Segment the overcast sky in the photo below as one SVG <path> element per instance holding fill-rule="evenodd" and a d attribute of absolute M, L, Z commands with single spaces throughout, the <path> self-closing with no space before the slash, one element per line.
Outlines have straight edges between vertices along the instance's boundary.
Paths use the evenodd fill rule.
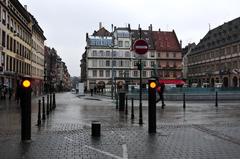
<path fill-rule="evenodd" d="M 191 42 L 198 43 L 201 38 L 206 34 L 210 27 L 212 29 L 224 23 L 240 16 L 240 0 L 156 0 L 84 0 L 29 0 L 19 0 L 22 5 L 28 5 L 28 11 L 34 15 L 43 30 L 47 39 L 45 45 L 55 48 L 67 66 L 71 76 L 80 76 L 80 59 L 86 45 L 86 33 L 92 34 L 94 30 L 98 30 L 99 26 L 99 22 L 102 22 L 103 26 L 111 32 L 111 23 L 115 26 L 122 27 L 127 26 L 128 22 L 131 26 L 131 28 L 137 29 L 139 23 L 143 29 L 147 29 L 151 23 L 153 26 L 153 30 L 158 30 L 159 28 L 163 31 L 170 31 L 174 29 L 177 35 L 178 39 L 183 41 L 183 46 Z"/>

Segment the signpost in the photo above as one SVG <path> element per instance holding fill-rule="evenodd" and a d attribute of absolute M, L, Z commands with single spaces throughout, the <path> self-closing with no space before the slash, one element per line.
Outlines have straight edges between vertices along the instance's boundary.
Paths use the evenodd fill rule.
<path fill-rule="evenodd" d="M 139 29 L 140 33 L 140 39 L 139 39 L 135 41 L 133 46 L 134 50 L 138 55 L 142 56 L 146 54 L 148 50 L 148 45 L 146 41 L 142 39 L 141 38 L 141 29 Z M 138 68 L 140 71 L 140 81 L 139 88 L 140 86 L 139 101 L 139 124 L 141 125 L 143 124 L 142 115 L 142 70 L 143 68 L 141 58 L 140 57 L 138 64 L 137 63 L 138 67 Z"/>

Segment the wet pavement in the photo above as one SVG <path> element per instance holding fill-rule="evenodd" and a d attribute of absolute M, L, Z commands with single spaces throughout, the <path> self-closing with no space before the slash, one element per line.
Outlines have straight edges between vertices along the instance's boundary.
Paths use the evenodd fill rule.
<path fill-rule="evenodd" d="M 0 159 L 14 158 L 77 158 L 107 159 L 109 158 L 118 159 L 137 158 L 142 159 L 170 158 L 168 159 L 205 158 L 218 158 L 235 159 L 240 158 L 240 101 L 223 101 L 219 102 L 219 106 L 215 108 L 215 101 L 196 101 L 186 102 L 186 110 L 183 109 L 183 103 L 180 101 L 166 101 L 166 107 L 162 111 L 160 103 L 157 106 L 157 134 L 148 134 L 147 115 L 147 101 L 143 101 L 143 120 L 144 124 L 141 127 L 138 123 L 138 117 L 138 101 L 134 101 L 134 105 L 135 119 L 131 120 L 131 101 L 128 102 L 128 116 L 123 112 L 119 112 L 116 108 L 115 102 L 108 97 L 100 96 L 87 96 L 77 97 L 76 94 L 68 93 L 60 93 L 56 95 L 57 108 L 42 122 L 41 127 L 36 127 L 37 121 L 37 98 L 32 99 L 32 140 L 28 143 L 21 142 L 20 137 L 20 108 L 15 101 L 0 101 Z M 101 122 L 101 137 L 91 137 L 91 122 L 96 120 Z"/>

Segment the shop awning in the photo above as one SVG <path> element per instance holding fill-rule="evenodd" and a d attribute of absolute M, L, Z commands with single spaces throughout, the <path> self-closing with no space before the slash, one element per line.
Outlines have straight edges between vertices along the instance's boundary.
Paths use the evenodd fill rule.
<path fill-rule="evenodd" d="M 158 81 L 161 83 L 168 84 L 182 85 L 186 84 L 185 83 L 183 80 L 177 79 L 163 79 Z"/>

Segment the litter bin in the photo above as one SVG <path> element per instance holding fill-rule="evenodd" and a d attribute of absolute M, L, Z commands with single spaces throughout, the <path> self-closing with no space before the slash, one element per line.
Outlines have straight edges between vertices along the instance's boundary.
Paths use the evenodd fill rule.
<path fill-rule="evenodd" d="M 124 111 L 125 103 L 125 92 L 119 92 L 119 111 Z"/>

